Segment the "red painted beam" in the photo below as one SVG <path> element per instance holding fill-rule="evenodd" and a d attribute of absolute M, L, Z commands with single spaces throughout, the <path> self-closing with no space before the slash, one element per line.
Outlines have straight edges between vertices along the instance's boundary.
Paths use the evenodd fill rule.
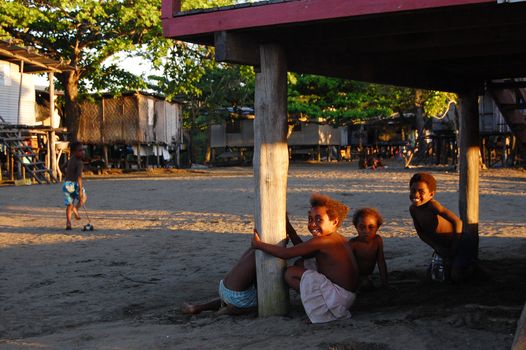
<path fill-rule="evenodd" d="M 175 14 L 181 11 L 181 0 L 162 0 L 161 17 L 163 20 L 171 18 L 173 18 L 174 14 Z"/>
<path fill-rule="evenodd" d="M 360 16 L 378 14 L 420 10 L 453 6 L 489 3 L 496 3 L 495 0 L 360 0 L 295 0 L 265 5 L 238 8 L 178 16 L 173 18 L 176 9 L 174 4 L 180 4 L 180 0 L 163 0 L 162 7 L 164 36 L 169 37 L 186 37 L 213 33 L 222 31 L 280 25 Z"/>

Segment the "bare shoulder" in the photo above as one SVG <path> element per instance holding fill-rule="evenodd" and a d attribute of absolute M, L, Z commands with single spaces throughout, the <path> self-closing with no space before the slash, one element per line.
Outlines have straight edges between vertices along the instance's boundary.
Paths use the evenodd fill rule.
<path fill-rule="evenodd" d="M 437 200 L 433 199 L 429 201 L 429 203 L 430 207 L 435 211 L 440 211 L 444 208 L 443 207 Z"/>
<path fill-rule="evenodd" d="M 374 241 L 376 246 L 379 247 L 383 247 L 383 238 L 379 235 L 377 234 Z"/>

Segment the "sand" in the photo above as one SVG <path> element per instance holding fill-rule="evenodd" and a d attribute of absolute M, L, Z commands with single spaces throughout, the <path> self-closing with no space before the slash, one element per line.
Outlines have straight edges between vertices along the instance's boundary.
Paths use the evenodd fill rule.
<path fill-rule="evenodd" d="M 355 209 L 365 206 L 378 207 L 387 221 L 381 229 L 393 288 L 360 295 L 352 310 L 353 319 L 324 325 L 305 325 L 303 310 L 296 294 L 291 292 L 292 309 L 289 317 L 257 318 L 253 316 L 235 317 L 206 313 L 196 316 L 187 316 L 180 313 L 181 302 L 206 300 L 216 296 L 218 281 L 250 243 L 253 220 L 254 196 L 252 172 L 250 168 L 225 168 L 193 174 L 158 177 L 91 178 L 85 181 L 89 197 L 88 209 L 96 231 L 89 233 L 79 231 L 86 219 L 74 223 L 75 230 L 66 233 L 60 185 L 0 188 L 0 349 L 352 349 L 356 350 L 413 349 L 508 349 L 512 342 L 515 325 L 526 297 L 526 172 L 517 170 L 489 170 L 481 174 L 481 264 L 492 276 L 490 280 L 478 280 L 463 286 L 439 285 L 425 282 L 423 277 L 432 251 L 415 236 L 408 210 L 408 181 L 412 172 L 394 166 L 376 171 L 356 169 L 356 164 L 333 164 L 329 165 L 293 165 L 290 170 L 288 204 L 292 222 L 300 233 L 306 234 L 305 219 L 309 194 L 314 190 L 330 194 Z M 458 213 L 458 173 L 435 171 L 439 186 L 437 199 Z M 355 231 L 347 221 L 341 231 L 350 238 Z"/>

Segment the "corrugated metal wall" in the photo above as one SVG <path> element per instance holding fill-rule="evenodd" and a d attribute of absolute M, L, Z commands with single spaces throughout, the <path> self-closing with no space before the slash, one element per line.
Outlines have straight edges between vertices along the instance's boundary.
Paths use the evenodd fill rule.
<path fill-rule="evenodd" d="M 0 61 L 0 114 L 4 120 L 9 123 L 14 124 L 35 125 L 36 121 L 36 106 L 34 82 L 34 77 L 30 74 L 23 74 L 22 83 L 21 103 L 20 108 L 20 118 L 18 118 L 18 105 L 20 82 L 20 70 L 19 66 L 5 61 Z"/>

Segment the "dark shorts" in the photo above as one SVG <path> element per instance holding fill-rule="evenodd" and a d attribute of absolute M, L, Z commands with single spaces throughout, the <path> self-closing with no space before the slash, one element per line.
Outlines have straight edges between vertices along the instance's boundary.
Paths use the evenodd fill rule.
<path fill-rule="evenodd" d="M 453 258 L 452 265 L 453 268 L 460 268 L 462 269 L 467 268 L 472 265 L 475 261 L 477 257 L 478 241 L 476 236 L 474 235 L 463 233 L 460 240 L 458 244 L 457 251 L 455 257 Z"/>

